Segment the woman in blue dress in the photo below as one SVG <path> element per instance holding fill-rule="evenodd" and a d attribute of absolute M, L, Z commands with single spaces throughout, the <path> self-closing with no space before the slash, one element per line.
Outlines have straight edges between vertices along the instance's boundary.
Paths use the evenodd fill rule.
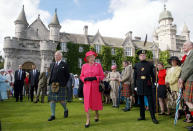
<path fill-rule="evenodd" d="M 5 71 L 6 70 L 2 69 L 0 71 L 0 94 L 1 98 L 0 99 L 3 100 L 8 99 L 7 92 L 7 91 L 9 87 L 8 79 L 7 81 L 5 76 L 4 75 Z"/>

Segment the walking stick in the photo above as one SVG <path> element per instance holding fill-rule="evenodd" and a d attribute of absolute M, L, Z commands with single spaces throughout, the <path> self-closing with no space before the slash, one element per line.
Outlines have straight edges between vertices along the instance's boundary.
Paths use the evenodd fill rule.
<path fill-rule="evenodd" d="M 158 56 L 155 62 L 156 66 L 156 87 L 155 85 L 156 89 L 156 108 L 157 118 L 158 116 L 158 94 L 157 90 L 158 86 L 157 88 L 158 84 L 158 75 L 157 66 L 159 58 L 159 48 L 157 48 L 157 56 Z"/>
<path fill-rule="evenodd" d="M 120 87 L 119 85 L 118 98 L 118 111 L 120 106 L 121 93 L 122 86 L 121 83 L 119 83 Z"/>

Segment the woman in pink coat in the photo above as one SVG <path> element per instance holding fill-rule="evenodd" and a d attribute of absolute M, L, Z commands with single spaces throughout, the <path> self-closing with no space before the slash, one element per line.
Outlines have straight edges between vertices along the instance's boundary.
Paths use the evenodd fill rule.
<path fill-rule="evenodd" d="M 95 121 L 96 122 L 100 121 L 99 120 L 99 115 L 98 110 L 102 110 L 103 108 L 102 103 L 102 99 L 101 94 L 99 91 L 99 82 L 103 80 L 104 76 L 103 70 L 101 65 L 99 63 L 95 63 L 95 59 L 97 55 L 96 53 L 92 51 L 88 51 L 85 56 L 85 60 L 86 64 L 85 63 L 82 67 L 80 78 L 84 83 L 83 91 L 84 95 L 84 106 L 86 114 L 87 120 L 85 125 L 85 129 L 86 128 L 90 126 L 90 115 L 89 111 L 90 109 L 95 111 L 96 112 Z"/>

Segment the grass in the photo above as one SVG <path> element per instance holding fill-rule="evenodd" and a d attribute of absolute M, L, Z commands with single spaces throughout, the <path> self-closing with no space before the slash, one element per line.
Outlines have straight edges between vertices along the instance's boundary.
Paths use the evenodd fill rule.
<path fill-rule="evenodd" d="M 129 112 L 123 112 L 121 109 L 125 105 L 121 105 L 120 109 L 113 109 L 110 105 L 104 105 L 103 111 L 100 111 L 100 121 L 97 123 L 94 122 L 94 112 L 91 112 L 91 126 L 87 129 L 84 128 L 85 120 L 86 120 L 83 105 L 80 101 L 75 99 L 73 103 L 68 103 L 69 117 L 65 119 L 63 117 L 63 109 L 60 104 L 56 104 L 56 120 L 49 122 L 47 120 L 50 115 L 50 108 L 49 103 L 37 103 L 37 104 L 25 101 L 16 103 L 13 98 L 2 102 L 0 102 L 0 116 L 2 131 L 57 131 L 61 130 L 68 131 L 83 131 L 81 130 L 102 131 L 185 131 L 185 126 L 191 126 L 191 124 L 187 124 L 183 122 L 183 119 L 178 120 L 176 127 L 173 123 L 174 119 L 168 116 L 160 116 L 156 118 L 160 121 L 158 125 L 153 124 L 151 120 L 149 112 L 146 112 L 146 121 L 136 121 L 139 116 L 139 108 L 134 108 Z"/>

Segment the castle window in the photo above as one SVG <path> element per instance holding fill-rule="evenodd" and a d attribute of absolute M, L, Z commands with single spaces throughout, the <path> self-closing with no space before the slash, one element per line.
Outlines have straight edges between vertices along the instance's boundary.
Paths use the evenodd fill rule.
<path fill-rule="evenodd" d="M 95 45 L 96 53 L 100 53 L 101 49 L 101 46 L 99 45 Z"/>
<path fill-rule="evenodd" d="M 111 54 L 114 55 L 115 55 L 115 48 L 112 48 L 111 50 Z"/>
<path fill-rule="evenodd" d="M 124 52 L 125 56 L 132 56 L 132 48 L 128 47 L 126 47 Z"/>
<path fill-rule="evenodd" d="M 63 52 L 67 52 L 67 44 L 65 43 L 61 43 L 61 48 Z"/>
<path fill-rule="evenodd" d="M 78 67 L 81 68 L 82 66 L 82 59 L 80 57 L 78 60 Z"/>
<path fill-rule="evenodd" d="M 100 59 L 96 59 L 95 61 L 96 63 L 100 63 Z"/>
<path fill-rule="evenodd" d="M 82 48 L 80 45 L 79 50 L 80 53 L 83 52 L 83 46 Z"/>
<path fill-rule="evenodd" d="M 116 65 L 116 61 L 114 60 L 112 60 L 112 65 Z"/>

